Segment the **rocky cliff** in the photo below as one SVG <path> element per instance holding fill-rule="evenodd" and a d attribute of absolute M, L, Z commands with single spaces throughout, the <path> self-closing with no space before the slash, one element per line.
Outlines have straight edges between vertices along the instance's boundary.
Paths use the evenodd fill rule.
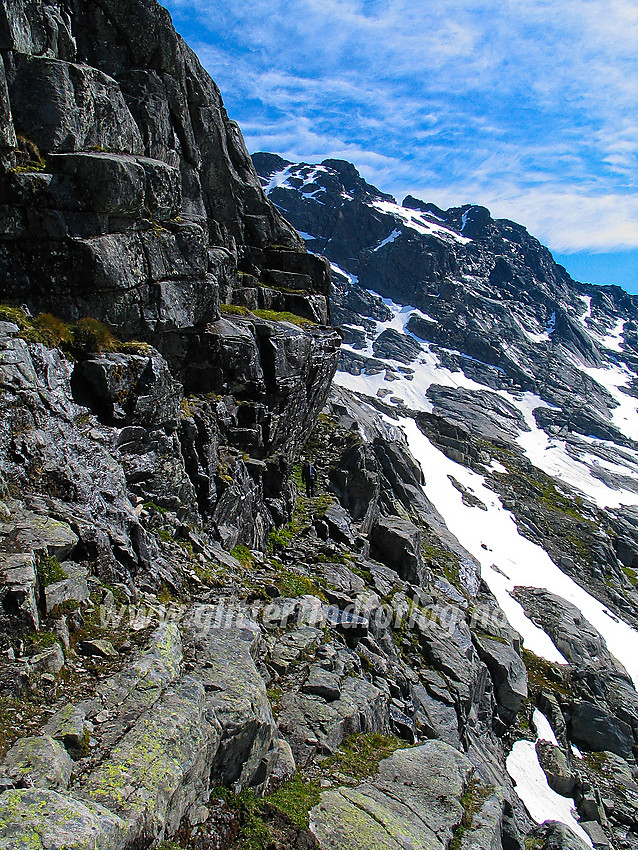
<path fill-rule="evenodd" d="M 401 204 L 364 181 L 350 163 L 331 159 L 318 164 L 292 163 L 272 154 L 258 153 L 253 158 L 268 196 L 303 235 L 310 250 L 322 251 L 332 262 L 332 315 L 345 337 L 336 384 L 400 427 L 419 466 L 429 509 L 424 508 L 421 492 L 406 503 L 446 552 L 456 554 L 453 571 L 437 549 L 425 548 L 432 574 L 445 577 L 473 599 L 471 556 L 481 565 L 481 591 L 489 589 L 523 638 L 523 653 L 539 727 L 533 732 L 513 718 L 500 686 L 505 664 L 494 659 L 493 644 L 474 629 L 474 645 L 491 672 L 498 707 L 496 727 L 510 724 L 507 767 L 528 810 L 537 823 L 553 815 L 575 829 L 567 809 L 561 816 L 539 789 L 547 777 L 550 788 L 575 801 L 595 847 L 611 838 L 623 846 L 633 846 L 636 826 L 629 825 L 624 804 L 604 794 L 621 784 L 619 754 L 633 764 L 633 742 L 625 748 L 597 736 L 602 724 L 635 726 L 637 637 L 635 572 L 638 439 L 637 300 L 617 287 L 597 287 L 574 282 L 548 251 L 519 224 L 493 219 L 485 208 L 467 205 L 447 211 L 409 196 Z M 343 503 L 360 510 L 341 472 L 332 479 Z M 382 514 L 400 514 L 396 503 L 384 501 Z M 588 822 L 593 817 L 609 838 Z M 598 773 L 588 770 L 597 759 Z M 508 687 L 515 667 L 509 666 Z"/>
<path fill-rule="evenodd" d="M 580 293 L 540 246 L 516 226 L 474 215 L 398 206 L 339 161 L 299 169 L 268 154 L 257 160 L 264 188 L 217 90 L 156 0 L 1 0 L 0 28 L 0 848 L 64 850 L 360 847 L 521 850 L 525 847 L 635 846 L 638 811 L 634 755 L 638 718 L 630 611 L 634 602 L 635 517 L 630 510 L 602 511 L 602 493 L 616 488 L 621 506 L 632 492 L 634 449 L 629 407 L 618 402 L 619 372 L 603 387 L 594 373 L 576 411 L 558 403 L 578 364 L 596 371 L 609 362 L 609 343 L 619 347 L 615 369 L 631 368 L 633 313 L 616 333 L 616 311 L 635 309 L 614 290 L 585 310 Z M 529 461 L 520 434 L 560 436 L 558 460 L 597 468 L 598 502 L 554 481 Z M 308 250 L 279 207 L 295 225 L 321 239 L 334 265 Z M 504 344 L 499 337 L 511 314 L 536 322 Z M 316 495 L 302 487 L 302 451 L 318 472 Z M 532 343 L 554 352 L 543 383 Z M 556 561 L 597 595 L 562 585 Z M 566 795 L 579 805 L 580 823 L 571 815 Z M 525 791 L 540 786 L 541 809 Z M 342 368 L 331 390 L 343 336 Z"/>

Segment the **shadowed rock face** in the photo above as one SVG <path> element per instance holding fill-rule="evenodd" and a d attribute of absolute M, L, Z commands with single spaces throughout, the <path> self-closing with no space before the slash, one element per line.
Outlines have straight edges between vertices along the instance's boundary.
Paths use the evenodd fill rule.
<path fill-rule="evenodd" d="M 153 0 L 39 2 L 12 0 L 0 6 L 0 303 L 23 305 L 35 315 L 43 311 L 71 322 L 90 316 L 101 321 L 122 340 L 141 340 L 147 349 L 80 356 L 69 378 L 73 397 L 94 411 L 106 427 L 130 426 L 119 442 L 129 485 L 143 498 L 192 518 L 198 514 L 234 531 L 228 539 L 263 546 L 273 510 L 283 519 L 289 506 L 284 490 L 289 467 L 309 433 L 327 395 L 337 361 L 340 339 L 329 326 L 329 272 L 326 260 L 307 253 L 301 238 L 266 198 L 237 126 L 228 119 L 219 91 L 193 53 L 174 30 L 168 12 Z M 238 470 L 219 476 L 220 449 L 233 455 L 224 468 Z M 197 394 L 200 400 L 181 410 L 184 395 Z M 21 346 L 11 330 L 2 346 Z M 260 462 L 247 471 L 243 455 Z"/>
<path fill-rule="evenodd" d="M 89 315 L 105 321 L 123 337 L 152 341 L 191 390 L 198 390 L 197 365 L 206 370 L 208 349 L 207 324 L 220 320 L 219 304 L 233 302 L 233 290 L 244 291 L 251 280 L 263 289 L 258 307 L 297 313 L 316 322 L 327 324 L 328 271 L 322 259 L 307 254 L 299 236 L 265 197 L 237 126 L 228 119 L 219 91 L 191 51 L 173 29 L 168 12 L 153 0 L 96 3 L 76 2 L 45 5 L 26 1 L 7 4 L 0 13 L 0 43 L 5 52 L 0 68 L 0 156 L 5 166 L 0 179 L 4 201 L 0 231 L 0 299 L 71 319 Z"/>

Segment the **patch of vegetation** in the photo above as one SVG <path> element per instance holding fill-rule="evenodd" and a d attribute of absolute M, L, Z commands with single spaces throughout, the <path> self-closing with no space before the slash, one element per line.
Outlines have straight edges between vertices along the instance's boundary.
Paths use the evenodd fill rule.
<path fill-rule="evenodd" d="M 257 309 L 252 311 L 255 316 L 269 321 L 284 322 L 288 322 L 301 327 L 315 327 L 316 323 L 308 319 L 286 311 L 280 312 L 262 309 Z"/>
<path fill-rule="evenodd" d="M 271 530 L 268 535 L 268 542 L 267 544 L 268 552 L 272 554 L 282 550 L 288 547 L 294 538 L 295 531 L 290 522 L 287 525 Z"/>
<path fill-rule="evenodd" d="M 283 322 L 283 321 L 291 323 L 301 327 L 315 327 L 316 323 L 308 319 L 286 311 L 281 312 L 263 309 L 257 309 L 251 310 L 242 305 L 226 304 L 222 304 L 220 307 L 221 312 L 226 315 L 247 317 L 252 316 L 270 321 Z"/>
<path fill-rule="evenodd" d="M 200 580 L 209 587 L 218 588 L 224 587 L 226 584 L 223 574 L 223 570 L 221 576 L 218 570 L 219 566 L 214 562 L 210 561 L 203 565 L 196 562 L 191 566 L 195 573 Z"/>
<path fill-rule="evenodd" d="M 26 651 L 28 655 L 35 654 L 50 648 L 56 644 L 60 644 L 60 638 L 56 633 L 43 630 L 42 631 L 34 632 L 28 634 L 25 639 Z"/>
<path fill-rule="evenodd" d="M 253 792 L 246 791 L 236 795 L 223 787 L 216 787 L 211 794 L 211 799 L 223 800 L 226 805 L 237 814 L 240 826 L 240 834 L 234 846 L 238 850 L 265 850 L 271 842 L 271 836 L 270 831 L 263 819 L 264 801 L 256 798 Z"/>
<path fill-rule="evenodd" d="M 54 606 L 49 613 L 50 618 L 57 619 L 62 616 L 71 614 L 78 610 L 80 606 L 78 601 L 73 599 L 69 599 Z"/>
<path fill-rule="evenodd" d="M 547 690 L 556 692 L 566 697 L 570 696 L 569 688 L 565 685 L 562 674 L 552 663 L 541 658 L 525 648 L 522 648 L 522 657 L 527 671 L 530 696 L 537 693 L 542 690 Z"/>
<path fill-rule="evenodd" d="M 151 347 L 137 341 L 123 342 L 115 337 L 101 321 L 90 317 L 83 318 L 76 323 L 69 323 L 49 313 L 43 313 L 34 318 L 21 309 L 6 305 L 0 305 L 0 320 L 14 322 L 18 327 L 21 335 L 27 342 L 40 343 L 52 348 L 56 347 L 73 355 L 89 354 L 99 352 L 123 352 L 150 353 Z"/>
<path fill-rule="evenodd" d="M 607 762 L 607 755 L 603 752 L 589 752 L 583 754 L 583 759 L 588 768 L 597 773 L 604 773 Z"/>
<path fill-rule="evenodd" d="M 17 140 L 18 144 L 17 159 L 18 165 L 12 170 L 16 173 L 43 172 L 46 168 L 46 163 L 38 147 L 33 141 L 22 135 L 18 135 Z"/>
<path fill-rule="evenodd" d="M 507 644 L 508 642 L 505 638 L 499 635 L 496 635 L 485 632 L 479 631 L 474 632 L 477 638 L 485 639 L 495 641 L 503 644 Z"/>
<path fill-rule="evenodd" d="M 254 559 L 248 547 L 243 544 L 237 544 L 229 553 L 238 560 L 242 566 L 248 568 L 254 563 Z"/>
<path fill-rule="evenodd" d="M 638 573 L 632 568 L 623 566 L 622 571 L 634 588 L 638 589 Z"/>
<path fill-rule="evenodd" d="M 84 608 L 82 613 L 83 623 L 81 628 L 71 633 L 70 637 L 72 648 L 87 640 L 98 638 L 110 640 L 116 647 L 128 637 L 128 625 L 124 620 L 116 624 L 103 622 L 101 609 L 102 601 L 105 591 L 111 591 L 116 601 L 123 598 L 120 593 L 107 586 L 92 590 L 90 597 L 90 605 Z"/>
<path fill-rule="evenodd" d="M 460 570 L 458 557 L 452 552 L 440 545 L 428 531 L 424 529 L 422 549 L 422 553 L 425 561 L 429 568 L 436 572 L 443 575 L 452 585 L 462 593 L 465 594 L 460 577 Z"/>
<path fill-rule="evenodd" d="M 165 543 L 174 543 L 175 539 L 173 533 L 167 529 L 163 528 L 159 528 L 161 529 L 157 529 L 156 533 L 160 540 Z"/>
<path fill-rule="evenodd" d="M 38 584 L 42 588 L 46 587 L 50 585 L 64 580 L 66 576 L 62 567 L 56 556 L 45 556 L 37 560 L 36 568 Z"/>
<path fill-rule="evenodd" d="M 298 772 L 295 777 L 284 784 L 276 791 L 264 798 L 264 805 L 277 810 L 285 815 L 287 819 L 300 828 L 309 829 L 309 811 L 320 802 L 321 789 L 320 784 L 316 781 L 306 779 Z"/>
<path fill-rule="evenodd" d="M 455 828 L 452 840 L 449 845 L 449 850 L 460 850 L 465 833 L 471 828 L 474 817 L 480 810 L 483 805 L 493 792 L 493 787 L 489 786 L 483 785 L 475 780 L 471 780 L 460 800 L 464 810 L 460 824 Z"/>
<path fill-rule="evenodd" d="M 119 350 L 122 344 L 115 338 L 104 324 L 98 320 L 93 318 L 88 317 L 80 320 L 77 324 L 73 326 L 73 347 L 81 351 L 89 353 L 94 352 L 111 352 Z"/>
<path fill-rule="evenodd" d="M 346 737 L 337 752 L 329 756 L 321 762 L 321 770 L 329 778 L 335 774 L 348 777 L 358 782 L 376 775 L 380 761 L 386 758 L 398 749 L 407 747 L 407 743 L 395 736 L 386 736 L 376 733 L 364 733 Z"/>
<path fill-rule="evenodd" d="M 286 597 L 295 598 L 307 595 L 312 595 L 317 597 L 323 601 L 327 601 L 325 594 L 316 581 L 309 577 L 300 575 L 290 572 L 283 572 L 276 581 L 276 585 L 282 596 Z"/>
<path fill-rule="evenodd" d="M 147 501 L 143 503 L 143 508 L 148 511 L 154 511 L 162 515 L 166 514 L 167 510 L 164 508 L 151 501 Z"/>
<path fill-rule="evenodd" d="M 283 694 L 283 690 L 278 687 L 269 687 L 266 689 L 266 693 L 271 705 L 276 705 L 281 698 Z"/>
<path fill-rule="evenodd" d="M 541 850 L 545 845 L 545 841 L 540 835 L 528 835 L 525 839 L 525 850 Z"/>
<path fill-rule="evenodd" d="M 231 315 L 248 316 L 250 315 L 250 311 L 247 307 L 240 305 L 225 304 L 221 304 L 220 309 L 223 314 Z"/>

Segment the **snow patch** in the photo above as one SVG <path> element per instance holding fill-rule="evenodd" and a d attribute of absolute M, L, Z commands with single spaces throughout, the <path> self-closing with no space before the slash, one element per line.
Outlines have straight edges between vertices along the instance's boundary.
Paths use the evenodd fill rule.
<path fill-rule="evenodd" d="M 521 635 L 526 648 L 551 662 L 566 663 L 548 636 L 528 619 L 519 603 L 510 595 L 515 586 L 528 586 L 546 589 L 576 606 L 582 614 L 603 636 L 609 650 L 624 666 L 634 683 L 638 686 L 638 632 L 621 620 L 612 618 L 605 607 L 560 570 L 543 549 L 520 534 L 513 515 L 505 509 L 494 491 L 487 487 L 483 477 L 448 458 L 425 437 L 412 419 L 400 419 L 399 423 L 406 434 L 411 452 L 421 465 L 425 478 L 424 492 L 443 517 L 449 529 L 459 541 L 481 564 L 483 578 L 493 592 L 511 624 Z M 449 474 L 470 490 L 487 506 L 487 511 L 465 505 L 460 494 L 449 481 Z"/>
<path fill-rule="evenodd" d="M 537 735 L 537 740 L 545 740 L 557 746 L 559 745 L 551 725 L 544 714 L 537 708 L 535 708 L 533 714 L 533 723 L 536 729 Z"/>
<path fill-rule="evenodd" d="M 390 214 L 404 223 L 404 225 L 420 234 L 438 237 L 448 241 L 453 240 L 465 245 L 473 240 L 459 234 L 448 228 L 433 222 L 424 213 L 411 209 L 402 207 L 394 202 L 386 201 L 374 201 L 369 205 L 384 213 Z"/>
<path fill-rule="evenodd" d="M 373 249 L 373 253 L 378 251 L 385 246 L 393 242 L 401 235 L 401 231 L 394 229 L 391 234 L 387 237 L 378 245 Z"/>
<path fill-rule="evenodd" d="M 623 392 L 621 388 L 629 385 L 633 375 L 626 366 L 612 365 L 606 368 L 596 368 L 580 366 L 581 370 L 602 386 L 606 388 L 619 405 L 611 411 L 612 422 L 627 438 L 638 441 L 638 399 Z"/>
<path fill-rule="evenodd" d="M 576 819 L 573 800 L 559 795 L 550 788 L 537 756 L 534 743 L 530 741 L 517 741 L 506 759 L 506 767 L 509 774 L 514 781 L 517 793 L 533 820 L 539 824 L 547 820 L 554 820 L 563 823 L 589 846 L 593 847 L 591 839 Z"/>

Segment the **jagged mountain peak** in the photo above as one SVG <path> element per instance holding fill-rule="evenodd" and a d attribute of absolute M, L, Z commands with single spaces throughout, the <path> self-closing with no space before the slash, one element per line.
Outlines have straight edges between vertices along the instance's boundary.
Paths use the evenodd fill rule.
<path fill-rule="evenodd" d="M 504 394 L 508 398 L 529 392 L 538 401 L 537 421 L 551 438 L 564 429 L 581 437 L 572 439 L 571 451 L 582 457 L 592 436 L 618 446 L 634 446 L 638 435 L 638 416 L 631 399 L 638 381 L 638 300 L 616 288 L 586 286 L 573 280 L 547 249 L 519 223 L 493 218 L 487 208 L 471 203 L 445 210 L 408 194 L 400 206 L 394 199 L 380 198 L 374 188 L 357 197 L 347 194 L 341 181 L 318 193 L 312 165 L 304 165 L 304 185 L 289 179 L 298 167 L 289 163 L 278 182 L 261 175 L 269 197 L 302 233 L 310 250 L 322 251 L 333 264 L 332 314 L 346 336 L 341 369 L 356 375 L 376 370 L 389 359 L 393 369 L 418 369 L 423 350 L 445 369 L 458 370 L 467 388 Z M 400 373 L 394 398 L 418 404 L 413 393 L 397 391 L 406 380 Z M 437 377 L 445 384 L 460 381 L 442 372 Z M 437 381 L 436 368 L 427 380 L 426 388 Z"/>

